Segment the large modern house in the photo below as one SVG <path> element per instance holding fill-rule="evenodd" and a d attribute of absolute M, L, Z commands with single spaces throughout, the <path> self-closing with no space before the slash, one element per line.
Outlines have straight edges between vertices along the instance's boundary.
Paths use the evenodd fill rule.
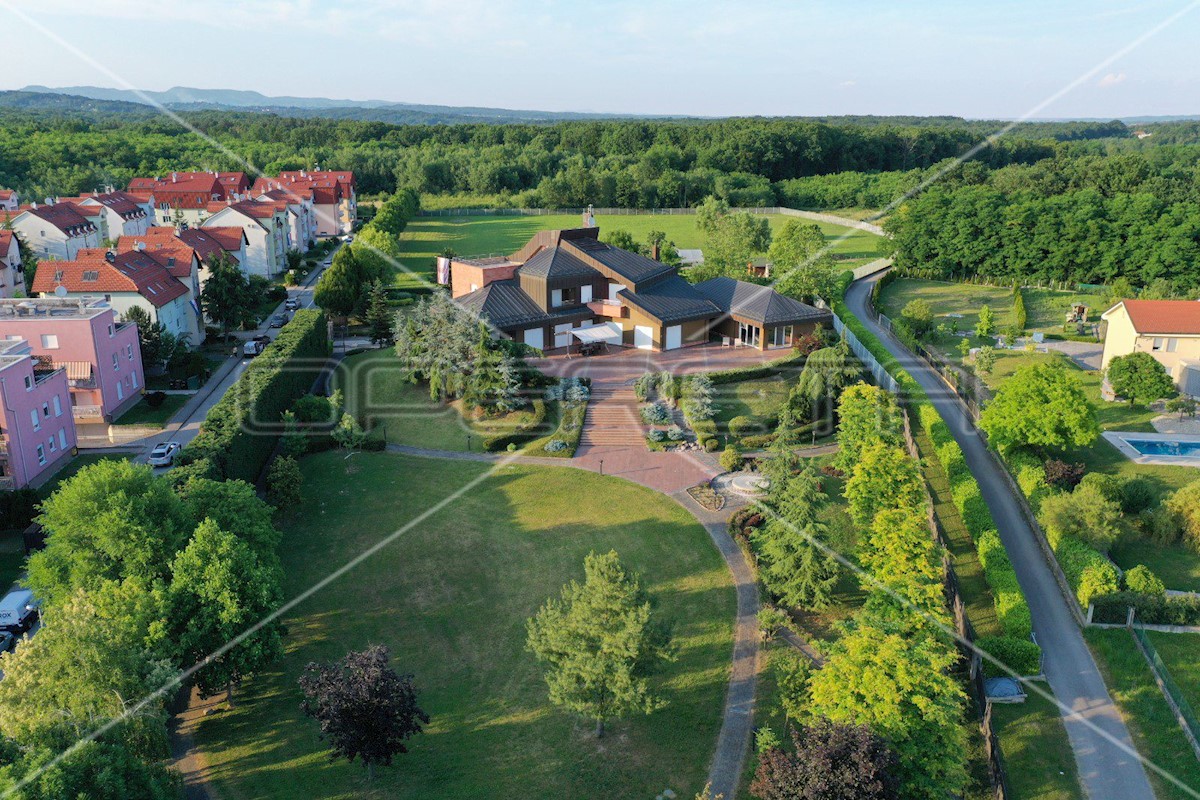
<path fill-rule="evenodd" d="M 478 259 L 444 259 L 439 262 L 439 282 L 450 285 L 453 297 L 463 307 L 485 318 L 504 335 L 546 351 L 569 347 L 573 341 L 592 342 L 602 341 L 641 349 L 668 350 L 715 341 L 764 349 L 791 346 L 797 338 L 832 320 L 830 313 L 779 294 L 769 287 L 721 277 L 693 285 L 678 274 L 677 268 L 652 258 L 601 243 L 597 227 L 539 232 L 513 256 Z"/>

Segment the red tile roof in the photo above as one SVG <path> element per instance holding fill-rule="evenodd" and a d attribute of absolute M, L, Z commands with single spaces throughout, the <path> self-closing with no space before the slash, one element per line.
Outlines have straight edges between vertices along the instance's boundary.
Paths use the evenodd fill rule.
<path fill-rule="evenodd" d="M 98 194 L 80 194 L 78 200 L 72 201 L 82 204 L 88 201 L 93 201 L 112 210 L 127 220 L 145 216 L 145 211 L 139 203 L 139 198 L 126 192 L 117 191 L 112 193 Z"/>
<path fill-rule="evenodd" d="M 1136 331 L 1141 334 L 1165 334 L 1200 335 L 1200 302 L 1179 300 L 1143 300 L 1130 299 L 1122 301 Z"/>
<path fill-rule="evenodd" d="M 194 260 L 198 261 L 202 258 L 197 251 L 174 236 L 167 237 L 159 235 L 150 237 L 125 235 L 117 239 L 117 252 L 122 253 L 137 251 L 143 252 L 169 271 L 176 278 L 190 280 Z M 158 228 L 157 230 L 173 231 L 169 228 Z"/>
<path fill-rule="evenodd" d="M 116 254 L 112 262 L 106 259 L 107 251 L 101 248 L 87 248 L 80 251 L 78 258 L 73 261 L 48 262 L 36 273 L 32 291 L 51 295 L 60 284 L 72 293 L 96 293 L 137 292 L 158 308 L 188 293 L 186 287 L 161 265 L 144 253 L 135 251 Z"/>
<path fill-rule="evenodd" d="M 23 211 L 27 211 L 70 236 L 76 236 L 97 231 L 96 226 L 83 215 L 77 207 L 67 201 L 50 205 L 40 205 L 35 208 L 31 206 L 23 207 L 12 213 L 13 217 Z"/>
<path fill-rule="evenodd" d="M 218 254 L 222 254 L 235 264 L 239 263 L 238 258 L 232 254 L 240 251 L 245 232 L 240 228 L 185 229 L 177 233 L 172 227 L 150 227 L 145 235 L 137 236 L 123 236 L 118 239 L 117 250 L 123 252 L 138 249 L 139 243 L 146 251 L 163 250 L 191 250 L 202 263 L 207 263 Z"/>
<path fill-rule="evenodd" d="M 13 233 L 7 230 L 0 230 L 0 258 L 8 256 L 11 249 L 17 247 L 16 239 Z"/>
<path fill-rule="evenodd" d="M 211 237 L 229 254 L 240 252 L 247 241 L 245 232 L 242 228 L 234 226 L 209 226 L 197 229 L 191 229 L 184 231 L 181 237 L 186 242 L 198 250 L 202 250 L 202 244 L 199 237 L 204 236 Z"/>
<path fill-rule="evenodd" d="M 0 189 L 0 201 L 9 200 L 13 195 L 15 190 L 4 189 Z"/>

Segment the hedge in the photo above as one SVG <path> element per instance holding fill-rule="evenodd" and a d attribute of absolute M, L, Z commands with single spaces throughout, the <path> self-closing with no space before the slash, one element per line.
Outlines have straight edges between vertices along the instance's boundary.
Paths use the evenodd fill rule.
<path fill-rule="evenodd" d="M 1032 631 L 1031 615 L 1010 560 L 996 530 L 989 530 L 976 537 L 976 546 L 985 577 L 992 591 L 998 619 L 1008 637 L 1027 639 Z"/>
<path fill-rule="evenodd" d="M 585 418 L 587 405 L 585 401 L 572 404 L 560 403 L 561 414 L 558 428 L 547 440 L 537 455 L 560 458 L 569 458 L 573 457 L 578 446 Z M 564 441 L 566 448 L 559 450 L 550 450 L 547 446 L 550 442 L 555 440 Z"/>
<path fill-rule="evenodd" d="M 717 441 L 718 437 L 717 423 L 714 419 L 704 420 L 694 420 L 688 419 L 689 424 L 697 436 L 697 440 L 701 446 L 705 446 L 709 440 Z"/>
<path fill-rule="evenodd" d="M 783 356 L 756 366 L 750 366 L 709 373 L 708 376 L 713 385 L 720 385 L 770 377 L 782 371 L 787 366 L 801 366 L 807 357 L 794 349 Z"/>
<path fill-rule="evenodd" d="M 224 479 L 240 479 L 255 482 L 274 449 L 281 432 L 280 415 L 297 399 L 308 392 L 325 365 L 329 354 L 326 318 L 322 311 L 311 309 L 297 311 L 272 343 L 252 361 L 236 382 L 208 412 L 195 439 L 181 452 L 181 463 L 186 464 L 205 458 L 210 460 L 217 475 Z"/>
<path fill-rule="evenodd" d="M 974 642 L 978 648 L 1003 664 L 1018 675 L 1024 677 L 1041 674 L 1041 648 L 1031 640 L 1006 637 L 981 637 Z M 984 660 L 985 676 L 1007 676 L 1011 675 L 989 660 Z"/>
<path fill-rule="evenodd" d="M 1136 621 L 1146 624 L 1200 626 L 1200 598 L 1192 596 L 1157 596 L 1125 591 L 1093 597 L 1093 622 L 1122 624 L 1126 622 L 1128 607 L 1136 608 Z"/>
<path fill-rule="evenodd" d="M 1071 587 L 1075 592 L 1081 607 L 1085 608 L 1099 596 L 1117 593 L 1120 589 L 1120 579 L 1116 566 L 1105 556 L 1085 543 L 1069 536 L 1061 536 L 1055 548 L 1055 554 Z"/>
<path fill-rule="evenodd" d="M 506 450 L 509 444 L 519 445 L 546 434 L 542 428 L 546 418 L 546 401 L 539 398 L 531 401 L 533 419 L 511 430 L 483 438 L 483 447 L 485 451 L 492 452 Z"/>

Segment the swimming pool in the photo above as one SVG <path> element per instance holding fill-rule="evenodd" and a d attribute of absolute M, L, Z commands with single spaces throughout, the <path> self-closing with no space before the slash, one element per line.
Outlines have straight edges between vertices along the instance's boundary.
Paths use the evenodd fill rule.
<path fill-rule="evenodd" d="M 1200 441 L 1182 442 L 1178 441 L 1125 438 L 1125 442 L 1140 454 L 1146 456 L 1185 457 L 1200 457 Z"/>

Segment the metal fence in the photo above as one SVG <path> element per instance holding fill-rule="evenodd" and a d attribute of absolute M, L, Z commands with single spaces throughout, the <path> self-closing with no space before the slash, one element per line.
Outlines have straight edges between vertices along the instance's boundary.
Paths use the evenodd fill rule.
<path fill-rule="evenodd" d="M 1155 678 L 1199 760 L 1200 758 L 1200 721 L 1189 702 L 1172 677 L 1170 671 L 1153 644 L 1147 632 L 1139 628 L 1130 626 L 1130 630 L 1154 674 Z"/>

